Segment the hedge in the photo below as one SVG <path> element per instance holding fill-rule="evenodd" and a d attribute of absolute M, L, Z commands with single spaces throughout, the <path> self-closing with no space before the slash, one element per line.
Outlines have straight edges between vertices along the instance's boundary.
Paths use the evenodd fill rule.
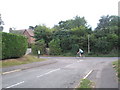
<path fill-rule="evenodd" d="M 14 58 L 23 57 L 21 56 L 25 55 L 27 48 L 27 38 L 21 35 L 18 35 L 9 33 L 1 32 L 2 34 L 2 59 L 7 59 Z"/>

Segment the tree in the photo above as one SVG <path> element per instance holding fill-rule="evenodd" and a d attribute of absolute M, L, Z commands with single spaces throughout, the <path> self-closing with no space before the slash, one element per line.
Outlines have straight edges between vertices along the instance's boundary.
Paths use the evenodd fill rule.
<path fill-rule="evenodd" d="M 84 17 L 80 18 L 82 17 L 77 16 L 72 19 L 71 19 L 65 21 L 61 21 L 58 23 L 60 28 L 63 30 L 65 30 L 68 29 L 66 30 L 70 29 L 82 26 L 85 26 L 86 28 L 87 24 L 87 23 Z"/>
<path fill-rule="evenodd" d="M 118 45 L 118 30 L 120 26 L 117 24 L 120 23 L 119 18 L 120 20 L 120 17 L 118 16 L 112 16 L 114 15 L 110 16 L 108 15 L 106 16 L 102 16 L 100 20 L 99 21 L 98 25 L 93 34 L 94 34 L 94 38 L 96 39 L 93 39 L 95 44 L 93 44 L 93 42 L 92 43 L 93 45 L 92 46 L 93 51 L 98 53 L 107 54 L 113 51 L 114 50 L 116 50 L 117 53 Z"/>
<path fill-rule="evenodd" d="M 36 39 L 36 41 L 43 39 L 45 42 L 48 48 L 48 43 L 51 41 L 52 37 L 51 33 L 52 35 L 52 33 L 50 28 L 48 28 L 44 25 L 40 25 L 36 27 L 34 31 L 35 36 L 34 36 Z"/>
<path fill-rule="evenodd" d="M 118 16 L 111 15 L 113 16 L 106 15 L 108 16 L 102 16 L 100 20 L 99 21 L 97 28 L 96 26 L 95 32 L 102 33 L 105 35 L 109 33 L 113 33 L 118 34 L 118 29 L 119 25 L 118 27 L 119 24 L 117 23 L 120 23 L 120 19 L 119 21 L 120 17 Z"/>
<path fill-rule="evenodd" d="M 35 28 L 36 27 L 30 26 L 29 25 L 29 29 L 34 30 Z"/>
<path fill-rule="evenodd" d="M 0 31 L 3 31 L 4 27 L 3 28 L 4 23 L 1 18 L 1 13 L 0 15 Z"/>
<path fill-rule="evenodd" d="M 108 15 L 106 16 L 102 16 L 100 20 L 99 18 L 99 22 L 98 25 L 96 29 L 99 30 L 97 29 L 102 30 L 108 27 L 109 26 L 110 16 Z"/>
<path fill-rule="evenodd" d="M 60 40 L 58 39 L 52 39 L 54 40 L 50 41 L 49 46 L 50 50 L 50 54 L 53 55 L 60 55 L 62 50 L 60 46 Z"/>
<path fill-rule="evenodd" d="M 72 19 L 67 20 L 65 21 L 61 21 L 57 24 L 59 25 L 54 26 L 54 31 L 53 36 L 54 40 L 55 38 L 59 38 L 60 40 L 60 45 L 63 53 L 67 53 L 71 52 L 75 54 L 75 50 L 79 47 L 84 48 L 87 48 L 87 41 L 86 43 L 87 37 L 85 37 L 89 34 L 93 33 L 92 32 L 91 28 L 88 28 L 87 23 L 84 17 L 80 18 L 82 17 L 77 16 Z M 88 49 L 84 49 L 86 50 Z"/>
<path fill-rule="evenodd" d="M 43 54 L 41 55 L 45 54 L 46 44 L 45 46 L 45 42 L 42 38 L 40 41 L 39 39 L 36 43 L 32 44 L 32 53 L 37 55 L 38 54 L 38 50 L 40 50 L 41 53 L 39 54 Z"/>

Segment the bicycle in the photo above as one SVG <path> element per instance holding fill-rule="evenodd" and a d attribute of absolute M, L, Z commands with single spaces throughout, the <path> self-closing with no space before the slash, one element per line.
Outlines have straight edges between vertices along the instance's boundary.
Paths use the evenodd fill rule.
<path fill-rule="evenodd" d="M 78 60 L 84 59 L 85 57 L 85 55 L 80 56 L 79 53 L 78 55 L 77 53 L 75 58 Z"/>

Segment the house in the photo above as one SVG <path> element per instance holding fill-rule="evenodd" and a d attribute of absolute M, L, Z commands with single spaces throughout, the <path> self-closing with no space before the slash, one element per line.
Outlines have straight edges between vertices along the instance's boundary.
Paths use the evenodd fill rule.
<path fill-rule="evenodd" d="M 23 35 L 25 35 L 28 39 L 28 43 L 30 44 L 35 42 L 35 38 L 32 37 L 34 37 L 34 33 L 33 30 L 29 29 L 27 30 L 26 28 L 23 33 Z"/>
<path fill-rule="evenodd" d="M 34 30 L 28 29 L 16 30 L 12 30 L 10 27 L 9 32 L 10 33 L 12 33 L 26 36 L 28 39 L 28 44 L 31 44 L 35 42 L 35 38 L 33 38 L 34 36 Z"/>

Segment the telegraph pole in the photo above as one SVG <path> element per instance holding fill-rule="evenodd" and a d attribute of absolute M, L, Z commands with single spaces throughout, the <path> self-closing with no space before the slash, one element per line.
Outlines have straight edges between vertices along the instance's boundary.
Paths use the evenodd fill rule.
<path fill-rule="evenodd" d="M 90 45 L 89 38 L 89 34 L 88 36 L 88 55 L 90 52 Z"/>

